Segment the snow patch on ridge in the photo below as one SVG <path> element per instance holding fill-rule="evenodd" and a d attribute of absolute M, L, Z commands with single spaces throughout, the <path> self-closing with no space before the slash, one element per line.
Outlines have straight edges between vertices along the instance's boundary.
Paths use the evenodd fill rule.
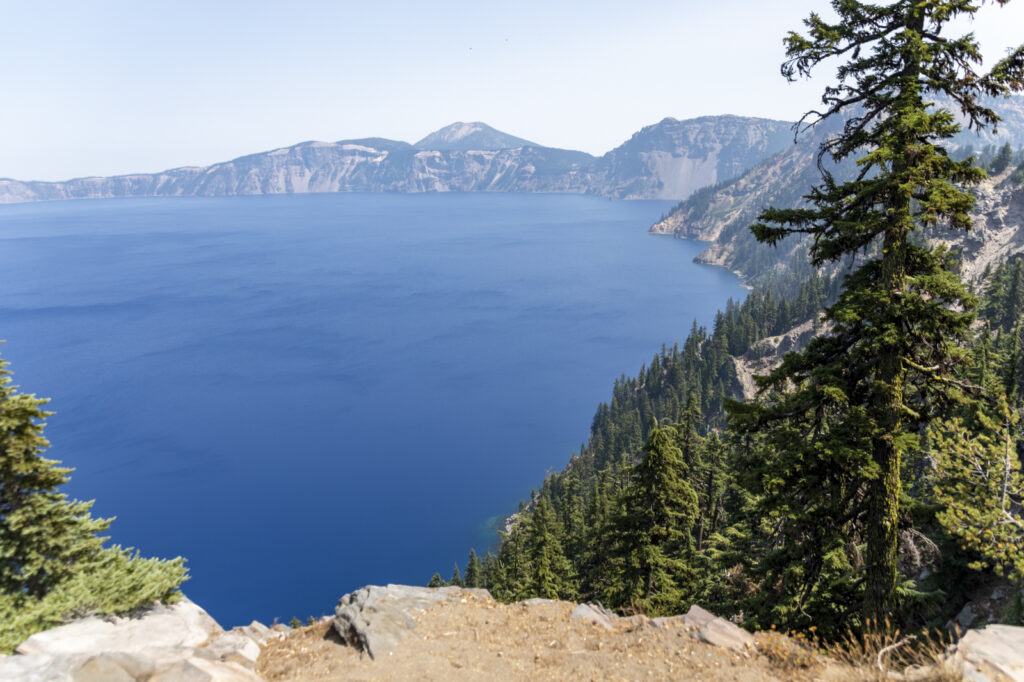
<path fill-rule="evenodd" d="M 476 132 L 483 130 L 482 126 L 477 123 L 472 123 L 456 122 L 442 132 L 442 137 L 447 141 L 452 142 L 460 140 Z"/>

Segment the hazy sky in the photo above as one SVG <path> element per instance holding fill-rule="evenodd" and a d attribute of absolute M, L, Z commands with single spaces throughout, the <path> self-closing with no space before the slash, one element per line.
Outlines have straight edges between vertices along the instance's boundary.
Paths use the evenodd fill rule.
<path fill-rule="evenodd" d="M 726 113 L 793 119 L 817 100 L 822 81 L 788 86 L 778 74 L 782 36 L 812 10 L 828 9 L 823 0 L 602 0 L 489 2 L 453 0 L 307 0 L 46 1 L 5 3 L 0 20 L 0 177 L 53 180 L 78 176 L 155 171 L 182 165 L 202 165 L 301 141 L 379 136 L 413 142 L 450 122 L 479 120 L 538 143 L 602 154 L 626 140 L 634 131 L 668 116 L 679 118 Z M 1013 43 L 1024 40 L 1024 1 L 985 6 L 973 26 L 991 62 Z"/>

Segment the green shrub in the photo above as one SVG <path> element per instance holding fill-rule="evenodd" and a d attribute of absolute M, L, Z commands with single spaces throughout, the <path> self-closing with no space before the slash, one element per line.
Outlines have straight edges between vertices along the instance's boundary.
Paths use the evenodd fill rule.
<path fill-rule="evenodd" d="M 131 550 L 114 546 L 101 550 L 91 561 L 79 563 L 77 572 L 40 598 L 21 594 L 0 592 L 0 619 L 5 625 L 0 632 L 0 652 L 9 653 L 31 634 L 54 627 L 83 616 L 124 614 L 156 602 L 173 603 L 181 597 L 177 589 L 188 577 L 183 558 L 164 560 L 143 558 Z"/>
<path fill-rule="evenodd" d="M 0 624 L 0 653 L 7 653 L 32 634 L 82 616 L 123 614 L 158 601 L 172 602 L 180 598 L 177 588 L 188 578 L 184 558 L 168 560 L 141 558 L 137 551 L 116 546 L 104 547 L 105 538 L 98 535 L 109 527 L 111 519 L 93 519 L 89 512 L 92 503 L 70 500 L 56 489 L 67 481 L 72 470 L 42 456 L 49 444 L 43 436 L 44 419 L 53 414 L 43 410 L 46 400 L 19 393 L 12 383 L 6 362 L 0 359 Z"/>

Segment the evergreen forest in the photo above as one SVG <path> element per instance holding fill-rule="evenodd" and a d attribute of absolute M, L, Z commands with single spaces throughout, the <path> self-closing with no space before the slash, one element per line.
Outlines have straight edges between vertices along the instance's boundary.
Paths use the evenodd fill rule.
<path fill-rule="evenodd" d="M 755 287 L 743 302 L 730 301 L 709 330 L 694 324 L 684 343 L 662 348 L 635 376 L 616 379 L 610 401 L 598 407 L 588 437 L 561 472 L 549 475 L 507 521 L 497 550 L 482 558 L 471 552 L 466 574 L 432 580 L 487 588 L 501 601 L 540 597 L 595 601 L 624 613 L 674 614 L 696 603 L 751 628 L 779 627 L 841 637 L 887 619 L 900 627 L 942 626 L 952 619 L 978 585 L 1005 582 L 1014 596 L 1000 616 L 1005 622 L 1024 624 L 1024 487 L 1022 481 L 1024 378 L 1024 259 L 1019 254 L 995 263 L 969 287 L 960 276 L 960 254 L 947 246 L 949 236 L 972 230 L 973 186 L 1024 161 L 1008 144 L 974 151 L 950 143 L 962 129 L 997 129 L 1000 118 L 985 102 L 1024 89 L 1024 46 L 983 72 L 974 35 L 946 35 L 953 19 L 999 8 L 956 1 L 869 3 L 836 0 L 832 24 L 815 13 L 785 39 L 787 58 L 781 73 L 790 80 L 808 76 L 825 62 L 840 64 L 817 109 L 798 123 L 798 134 L 821 131 L 815 184 L 764 208 L 742 241 L 744 270 Z M 774 359 L 745 399 L 737 360 Z M 765 341 L 802 325 L 803 337 L 795 349 Z M 686 205 L 698 214 L 721 185 L 695 194 Z M 952 102 L 958 116 L 933 102 Z"/>

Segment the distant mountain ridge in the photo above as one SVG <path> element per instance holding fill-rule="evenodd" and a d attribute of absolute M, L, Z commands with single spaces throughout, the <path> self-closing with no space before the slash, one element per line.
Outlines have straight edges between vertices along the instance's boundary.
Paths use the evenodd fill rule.
<path fill-rule="evenodd" d="M 455 123 L 428 135 L 415 144 L 381 138 L 366 138 L 329 142 L 309 141 L 202 167 L 182 167 L 151 174 L 79 178 L 61 182 L 20 181 L 0 178 L 0 203 L 93 198 L 163 196 L 215 196 L 331 192 L 463 192 L 474 191 L 582 193 L 621 198 L 684 198 L 697 188 L 739 174 L 792 143 L 788 122 L 732 116 L 713 116 L 681 121 L 669 117 L 634 134 L 628 141 L 599 158 L 583 152 L 542 146 L 497 130 L 483 123 Z"/>

